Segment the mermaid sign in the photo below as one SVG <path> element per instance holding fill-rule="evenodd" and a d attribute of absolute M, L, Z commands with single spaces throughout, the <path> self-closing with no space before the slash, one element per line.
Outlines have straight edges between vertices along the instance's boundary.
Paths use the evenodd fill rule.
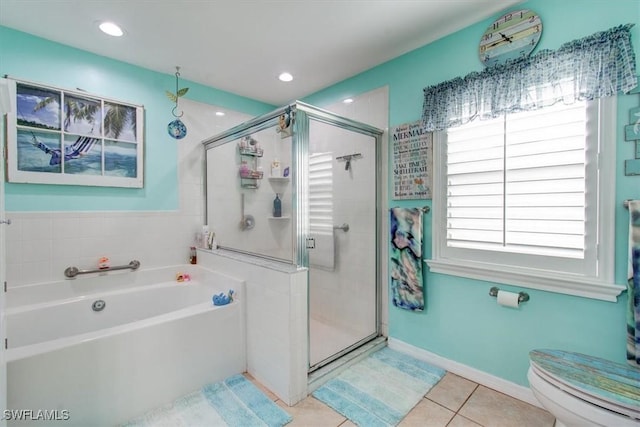
<path fill-rule="evenodd" d="M 431 199 L 433 153 L 432 142 L 432 133 L 424 131 L 420 121 L 399 125 L 393 128 L 391 135 L 393 151 L 393 165 L 392 170 L 394 186 L 393 199 Z"/>

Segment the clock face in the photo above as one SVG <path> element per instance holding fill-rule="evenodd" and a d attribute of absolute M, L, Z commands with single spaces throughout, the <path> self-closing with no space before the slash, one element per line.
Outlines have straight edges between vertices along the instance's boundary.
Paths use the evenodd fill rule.
<path fill-rule="evenodd" d="M 481 61 L 487 66 L 504 63 L 508 60 L 515 59 L 529 55 L 538 43 L 542 33 L 542 23 L 540 17 L 534 12 L 527 9 L 523 9 L 507 13 L 499 18 L 484 32 L 479 45 L 479 56 Z"/>

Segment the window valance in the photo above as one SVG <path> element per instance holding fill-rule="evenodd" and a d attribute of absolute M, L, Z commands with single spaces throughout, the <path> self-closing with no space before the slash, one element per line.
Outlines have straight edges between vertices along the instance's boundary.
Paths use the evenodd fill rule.
<path fill-rule="evenodd" d="M 637 85 L 635 58 L 630 31 L 634 24 L 626 24 L 566 43 L 557 50 L 543 50 L 534 55 L 487 68 L 480 72 L 473 72 L 464 77 L 457 78 L 424 89 L 423 123 L 428 131 L 441 130 L 466 123 L 476 118 L 483 119 L 494 118 L 505 113 L 537 109 L 559 102 L 570 104 L 577 100 L 590 100 L 613 95 L 619 92 L 627 92 Z"/>

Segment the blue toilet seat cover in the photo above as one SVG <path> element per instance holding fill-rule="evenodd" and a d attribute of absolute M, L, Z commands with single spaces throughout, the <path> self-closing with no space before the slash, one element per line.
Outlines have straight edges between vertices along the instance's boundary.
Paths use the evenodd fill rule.
<path fill-rule="evenodd" d="M 631 408 L 640 408 L 640 370 L 629 365 L 613 362 L 603 359 L 578 353 L 558 350 L 531 350 L 530 355 L 531 364 L 542 370 L 560 382 L 605 401 Z"/>

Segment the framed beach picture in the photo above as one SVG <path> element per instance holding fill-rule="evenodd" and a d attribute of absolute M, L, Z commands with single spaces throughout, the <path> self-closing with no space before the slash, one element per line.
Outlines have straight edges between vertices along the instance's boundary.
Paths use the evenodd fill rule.
<path fill-rule="evenodd" d="M 8 182 L 23 183 L 54 184 L 143 188 L 144 146 L 144 107 L 104 98 L 86 93 L 67 90 L 6 78 L 10 93 L 11 111 L 7 115 L 7 166 L 6 173 Z"/>

